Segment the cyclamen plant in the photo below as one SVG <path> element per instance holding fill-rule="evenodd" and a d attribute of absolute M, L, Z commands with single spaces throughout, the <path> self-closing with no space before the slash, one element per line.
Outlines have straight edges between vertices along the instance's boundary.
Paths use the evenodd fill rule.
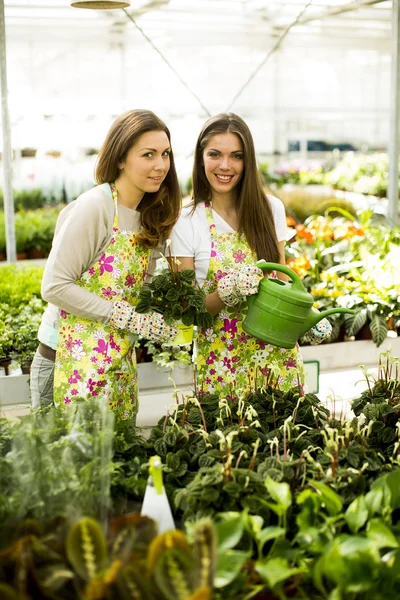
<path fill-rule="evenodd" d="M 186 268 L 181 271 L 177 270 L 178 260 L 170 254 L 169 259 L 169 268 L 164 269 L 160 274 L 153 277 L 151 283 L 143 287 L 139 295 L 139 301 L 135 308 L 138 313 L 144 313 L 155 311 L 162 314 L 168 325 L 181 320 L 185 326 L 197 325 L 206 329 L 212 326 L 213 317 L 207 310 L 205 303 L 205 294 L 195 282 L 195 270 Z"/>

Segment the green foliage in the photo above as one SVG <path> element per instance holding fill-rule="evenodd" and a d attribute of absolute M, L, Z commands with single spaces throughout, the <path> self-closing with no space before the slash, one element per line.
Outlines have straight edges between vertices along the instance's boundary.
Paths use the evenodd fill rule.
<path fill-rule="evenodd" d="M 25 522 L 20 530 L 14 534 L 8 546 L 0 555 L 0 589 L 2 598 L 13 600 L 19 598 L 47 598 L 51 600 L 127 600 L 211 600 L 211 584 L 215 567 L 214 530 L 211 521 L 200 523 L 193 528 L 191 544 L 182 532 L 173 531 L 157 536 L 155 524 L 149 519 L 134 513 L 112 521 L 107 533 L 96 520 L 84 517 L 72 524 L 67 520 L 58 518 L 48 522 L 44 531 L 35 521 Z"/>
<path fill-rule="evenodd" d="M 180 366 L 192 364 L 192 354 L 190 348 L 179 346 L 164 346 L 148 340 L 144 341 L 144 346 L 147 350 L 148 354 L 151 355 L 151 359 L 153 363 L 164 369 L 174 369 L 177 365 Z"/>
<path fill-rule="evenodd" d="M 46 409 L 34 411 L 13 426 L 11 446 L 8 440 L 4 447 L 2 461 L 8 472 L 4 487 L 0 488 L 0 502 L 6 509 L 0 522 L 0 540 L 7 540 L 8 534 L 15 526 L 15 519 L 20 520 L 25 517 L 32 517 L 42 522 L 58 515 L 72 512 L 76 515 L 83 514 L 89 516 L 102 517 L 110 504 L 110 488 L 113 424 L 113 413 L 96 398 L 70 407 Z"/>
<path fill-rule="evenodd" d="M 386 196 L 388 185 L 388 155 L 384 153 L 367 154 L 347 152 L 335 166 L 331 166 L 328 161 L 323 167 L 314 168 L 306 163 L 298 167 L 283 164 L 272 169 L 265 163 L 259 167 L 261 177 L 265 185 L 273 185 L 279 188 L 285 184 L 305 185 L 316 184 L 329 185 L 336 189 L 382 197 Z"/>
<path fill-rule="evenodd" d="M 25 361 L 31 361 L 37 346 L 37 334 L 45 305 L 41 297 L 40 291 L 43 267 L 22 267 L 15 265 L 0 266 L 0 360 L 7 358 L 12 354 L 18 354 Z"/>
<path fill-rule="evenodd" d="M 35 266 L 21 266 L 13 264 L 14 265 L 5 265 L 0 267 L 0 304 L 7 305 L 13 309 L 17 309 L 29 302 L 32 297 L 41 298 L 41 282 L 43 274 L 43 267 Z"/>
<path fill-rule="evenodd" d="M 400 446 L 399 427 L 400 405 L 399 360 L 382 355 L 377 379 L 368 378 L 369 388 L 351 405 L 356 417 L 349 421 L 333 419 L 314 394 L 300 396 L 297 389 L 286 393 L 267 387 L 227 398 L 210 395 L 183 398 L 152 431 L 148 440 L 139 437 L 132 422 L 115 420 L 113 462 L 101 449 L 107 427 L 103 412 L 99 421 L 97 403 L 85 403 L 77 413 L 54 410 L 38 412 L 14 424 L 0 423 L 0 536 L 4 550 L 0 554 L 0 583 L 14 587 L 20 595 L 54 598 L 117 598 L 210 600 L 213 583 L 215 600 L 247 598 L 375 600 L 400 597 L 400 527 Z M 103 497 L 110 480 L 115 506 L 126 493 L 127 504 L 142 498 L 147 480 L 149 456 L 160 455 L 164 466 L 164 483 L 177 523 L 180 519 L 188 526 L 188 537 L 178 530 L 155 537 L 154 524 L 137 516 L 125 515 L 113 522 L 107 535 L 90 517 L 110 507 Z M 71 526 L 64 506 L 72 506 L 87 517 Z M 205 515 L 212 516 L 216 528 L 208 521 L 197 523 Z"/>
<path fill-rule="evenodd" d="M 212 326 L 212 316 L 208 312 L 205 305 L 205 294 L 200 288 L 194 285 L 195 279 L 195 272 L 191 269 L 185 269 L 181 271 L 177 271 L 172 269 L 165 269 L 158 275 L 154 276 L 150 284 L 142 288 L 136 308 L 136 312 L 143 313 L 154 311 L 163 314 L 165 320 L 169 325 L 180 319 L 185 326 L 196 325 L 206 328 Z"/>
<path fill-rule="evenodd" d="M 18 253 L 26 252 L 32 249 L 40 250 L 43 252 L 43 256 L 47 256 L 50 252 L 56 224 L 58 218 L 60 207 L 47 207 L 34 210 L 19 210 L 15 215 L 15 224 L 16 246 Z M 0 210 L 0 253 L 5 253 L 6 246 L 5 241 L 5 222 L 4 213 Z"/>
<path fill-rule="evenodd" d="M 352 315 L 334 315 L 329 317 L 333 326 L 334 331 L 329 341 L 335 341 L 343 324 L 347 336 L 357 336 L 366 325 L 376 346 L 380 346 L 387 337 L 388 328 L 396 329 L 400 323 L 400 312 L 398 300 L 400 292 L 400 276 L 396 266 L 400 259 L 400 227 L 391 227 L 383 217 L 375 214 L 372 210 L 359 212 L 356 219 L 349 213 L 340 209 L 342 216 L 332 217 L 333 210 L 329 210 L 324 217 L 314 215 L 308 218 L 303 225 L 296 225 L 296 237 L 288 249 L 288 265 L 301 277 L 306 288 L 313 296 L 315 301 L 314 306 L 320 310 L 341 307 L 350 308 L 356 312 Z"/>
<path fill-rule="evenodd" d="M 53 202 L 53 198 L 46 196 L 42 190 L 38 188 L 33 189 L 15 190 L 13 193 L 14 205 L 17 210 L 26 209 L 35 209 L 43 207 L 46 204 Z M 0 208 L 3 208 L 4 204 L 3 193 L 0 189 Z"/>

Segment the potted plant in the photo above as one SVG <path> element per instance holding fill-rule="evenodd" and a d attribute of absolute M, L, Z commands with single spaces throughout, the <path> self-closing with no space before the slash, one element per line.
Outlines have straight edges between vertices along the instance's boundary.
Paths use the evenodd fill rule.
<path fill-rule="evenodd" d="M 169 261 L 169 266 L 153 277 L 151 283 L 143 287 L 139 295 L 139 301 L 136 307 L 137 313 L 145 313 L 154 311 L 162 314 L 167 324 L 177 325 L 178 335 L 172 343 L 174 345 L 184 345 L 192 343 L 194 326 L 199 326 L 203 328 L 209 328 L 212 324 L 213 318 L 205 306 L 205 294 L 195 282 L 195 271 L 191 269 L 184 269 L 180 272 L 177 268 L 177 260 L 170 256 Z"/>

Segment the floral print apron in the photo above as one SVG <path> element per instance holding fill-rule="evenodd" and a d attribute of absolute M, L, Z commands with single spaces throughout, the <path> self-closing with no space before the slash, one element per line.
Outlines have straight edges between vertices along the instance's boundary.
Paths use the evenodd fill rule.
<path fill-rule="evenodd" d="M 268 344 L 249 335 L 242 330 L 241 322 L 246 311 L 247 304 L 243 302 L 240 306 L 226 307 L 215 317 L 213 327 L 206 330 L 200 328 L 197 335 L 194 361 L 196 366 L 198 390 L 204 393 L 219 393 L 233 395 L 233 388 L 252 390 L 258 386 L 270 384 L 284 391 L 304 385 L 304 364 L 297 345 L 294 349 L 284 349 Z M 206 203 L 205 208 L 211 236 L 211 252 L 209 268 L 203 289 L 207 295 L 216 290 L 218 281 L 225 276 L 228 270 L 242 264 L 254 264 L 257 259 L 243 236 L 239 236 L 237 232 L 217 234 L 212 211 L 211 205 Z"/>
<path fill-rule="evenodd" d="M 74 401 L 95 397 L 107 398 L 109 406 L 120 413 L 123 418 L 135 418 L 138 406 L 138 387 L 136 361 L 134 346 L 134 336 L 127 332 L 110 327 L 101 323 L 77 317 L 62 310 L 60 316 L 60 326 L 55 366 L 54 403 L 67 405 Z M 138 233 L 118 229 L 118 214 L 117 191 L 114 184 L 110 184 L 115 207 L 112 239 L 102 255 L 94 265 L 75 283 L 88 291 L 113 301 L 122 300 L 135 304 L 149 266 L 150 250 L 142 247 L 138 240 Z"/>

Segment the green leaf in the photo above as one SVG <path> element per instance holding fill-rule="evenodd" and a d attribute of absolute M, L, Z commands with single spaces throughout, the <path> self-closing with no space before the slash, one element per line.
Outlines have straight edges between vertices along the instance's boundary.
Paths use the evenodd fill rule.
<path fill-rule="evenodd" d="M 183 269 L 180 273 L 180 277 L 183 281 L 188 283 L 192 283 L 195 281 L 196 275 L 194 270 L 192 269 Z"/>
<path fill-rule="evenodd" d="M 201 327 L 205 329 L 209 329 L 212 326 L 213 322 L 213 318 L 211 314 L 207 312 L 202 312 L 197 314 L 197 324 Z"/>
<path fill-rule="evenodd" d="M 199 310 L 203 309 L 204 307 L 204 298 L 202 297 L 197 296 L 193 296 L 188 299 L 188 304 Z"/>
<path fill-rule="evenodd" d="M 166 295 L 166 298 L 170 301 L 174 301 L 178 300 L 179 296 L 179 293 L 177 289 L 176 288 L 172 288 L 170 289 L 169 289 Z"/>
<path fill-rule="evenodd" d="M 367 534 L 368 538 L 372 540 L 378 549 L 385 548 L 398 548 L 399 545 L 395 537 L 390 529 L 379 519 L 373 519 L 368 523 L 367 530 Z"/>
<path fill-rule="evenodd" d="M 323 483 L 318 481 L 313 480 L 308 483 L 313 487 L 320 493 L 327 510 L 332 517 L 340 513 L 342 510 L 343 505 L 340 496 L 335 492 L 330 487 Z"/>
<path fill-rule="evenodd" d="M 370 329 L 372 334 L 372 338 L 377 347 L 379 347 L 387 337 L 387 331 L 388 329 L 386 321 L 383 317 L 375 314 L 372 318 L 370 324 Z"/>
<path fill-rule="evenodd" d="M 377 513 L 381 513 L 383 497 L 383 492 L 382 488 L 373 488 L 366 494 L 365 499 L 369 514 L 370 517 Z"/>
<path fill-rule="evenodd" d="M 157 439 L 154 444 L 154 448 L 157 454 L 161 456 L 161 457 L 165 457 L 166 456 L 168 451 L 166 442 L 162 437 L 161 439 Z"/>
<path fill-rule="evenodd" d="M 268 476 L 265 482 L 265 485 L 270 495 L 277 503 L 282 505 L 287 508 L 291 506 L 292 502 L 292 497 L 289 485 L 285 482 L 281 483 L 276 482 Z"/>
<path fill-rule="evenodd" d="M 205 455 L 200 456 L 199 461 L 199 467 L 208 467 L 212 466 L 215 462 L 215 458 L 212 457 L 207 454 L 203 454 Z"/>
<path fill-rule="evenodd" d="M 361 449 L 357 447 L 352 447 L 350 446 L 346 451 L 346 457 L 349 463 L 352 467 L 357 469 L 359 467 L 361 456 Z"/>
<path fill-rule="evenodd" d="M 400 507 L 400 470 L 396 470 L 384 476 L 384 502 L 385 500 L 385 496 L 389 496 L 388 501 L 392 510 Z"/>
<path fill-rule="evenodd" d="M 179 468 L 180 464 L 180 459 L 177 455 L 170 452 L 170 453 L 167 454 L 166 461 L 166 466 L 173 471 L 175 471 Z"/>
<path fill-rule="evenodd" d="M 286 532 L 284 528 L 276 526 L 269 526 L 260 531 L 257 536 L 256 539 L 258 546 L 260 554 L 261 553 L 263 546 L 270 540 L 285 536 Z"/>
<path fill-rule="evenodd" d="M 390 427 L 386 427 L 383 431 L 382 435 L 382 439 L 381 437 L 383 443 L 388 444 L 392 442 L 396 439 L 397 435 L 397 431 Z"/>
<path fill-rule="evenodd" d="M 165 443 L 169 446 L 175 446 L 177 439 L 177 432 L 172 430 L 167 432 L 164 437 Z"/>
<path fill-rule="evenodd" d="M 214 586 L 217 588 L 221 588 L 230 584 L 241 572 L 244 565 L 250 554 L 249 552 L 229 550 L 219 555 L 217 566 L 214 578 Z"/>
<path fill-rule="evenodd" d="M 91 579 L 97 575 L 105 565 L 107 557 L 107 542 L 100 524 L 92 518 L 84 517 L 71 526 L 66 539 L 66 552 L 68 560 L 80 577 L 87 580 Z"/>
<path fill-rule="evenodd" d="M 150 311 L 150 301 L 144 300 L 140 300 L 136 306 L 135 307 L 135 311 L 138 313 L 142 313 L 140 314 L 146 313 Z"/>
<path fill-rule="evenodd" d="M 304 568 L 293 568 L 289 567 L 288 559 L 279 557 L 255 562 L 255 569 L 263 580 L 267 582 L 269 586 L 273 589 L 279 584 L 282 583 L 291 577 L 300 573 L 304 572 Z"/>
<path fill-rule="evenodd" d="M 217 523 L 216 528 L 218 551 L 222 553 L 227 550 L 234 548 L 239 542 L 242 537 L 244 529 L 244 519 L 242 513 L 236 514 L 238 515 Z"/>
<path fill-rule="evenodd" d="M 359 496 L 348 507 L 344 516 L 349 528 L 353 534 L 358 532 L 361 527 L 363 527 L 367 520 L 369 514 L 367 505 L 364 496 Z"/>
<path fill-rule="evenodd" d="M 194 315 L 192 311 L 188 311 L 182 314 L 182 323 L 186 326 L 190 326 L 194 324 L 195 320 Z"/>
<path fill-rule="evenodd" d="M 347 335 L 351 336 L 355 336 L 361 329 L 367 321 L 368 316 L 368 312 L 366 308 L 362 308 L 362 309 L 358 311 L 353 315 L 346 315 L 345 324 L 346 322 Z"/>

